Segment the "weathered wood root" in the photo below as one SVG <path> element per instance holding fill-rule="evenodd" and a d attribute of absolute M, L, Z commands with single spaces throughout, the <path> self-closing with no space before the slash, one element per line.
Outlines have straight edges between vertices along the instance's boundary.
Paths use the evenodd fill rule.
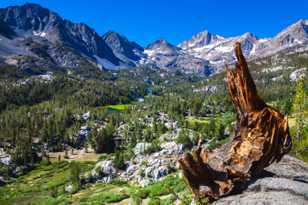
<path fill-rule="evenodd" d="M 226 66 L 227 84 L 228 91 L 237 113 L 237 132 L 235 137 L 228 143 L 219 149 L 212 152 L 199 148 L 191 153 L 185 154 L 179 161 L 182 170 L 185 178 L 196 198 L 205 197 L 214 200 L 229 194 L 235 189 L 237 185 L 245 182 L 251 178 L 251 176 L 257 175 L 266 167 L 272 163 L 280 161 L 281 157 L 291 149 L 291 138 L 289 133 L 287 117 L 275 109 L 267 105 L 259 96 L 254 82 L 251 76 L 245 59 L 242 53 L 240 43 L 236 43 L 235 50 L 237 61 L 235 69 L 230 69 Z"/>

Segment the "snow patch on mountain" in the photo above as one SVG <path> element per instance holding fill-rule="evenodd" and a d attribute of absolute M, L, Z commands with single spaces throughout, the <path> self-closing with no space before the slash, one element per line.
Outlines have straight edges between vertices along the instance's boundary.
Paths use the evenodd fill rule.
<path fill-rule="evenodd" d="M 248 32 L 242 35 L 233 37 L 223 37 L 216 34 L 209 33 L 208 31 L 201 32 L 193 36 L 191 39 L 179 44 L 178 47 L 182 48 L 185 52 L 195 57 L 210 61 L 211 66 L 218 72 L 221 71 L 225 63 L 231 64 L 235 61 L 233 49 L 235 42 L 240 42 L 242 47 L 244 57 L 253 59 L 268 56 L 287 49 L 289 53 L 291 48 L 296 52 L 308 49 L 308 20 L 299 20 L 299 21 L 291 25 L 272 38 L 259 38 Z"/>
<path fill-rule="evenodd" d="M 101 70 L 106 69 L 115 70 L 142 66 L 147 67 L 161 68 L 182 69 L 187 73 L 194 72 L 192 73 L 208 74 L 213 72 L 220 72 L 226 63 L 231 64 L 235 63 L 234 53 L 233 49 L 235 42 L 240 42 L 242 47 L 243 53 L 248 60 L 255 59 L 272 55 L 278 52 L 283 52 L 289 54 L 308 50 L 308 20 L 300 20 L 285 29 L 272 38 L 258 38 L 253 34 L 248 32 L 238 36 L 230 37 L 224 37 L 210 32 L 206 30 L 198 33 L 191 38 L 175 46 L 163 39 L 158 40 L 144 48 L 120 34 L 112 31 L 107 32 L 103 36 L 99 36 L 96 31 L 85 24 L 81 23 L 74 23 L 62 18 L 57 14 L 36 4 L 27 4 L 19 6 L 13 6 L 0 9 L 0 54 L 3 58 L 3 62 L 8 62 L 22 68 L 41 67 L 50 66 L 51 69 L 57 66 L 63 66 L 73 68 L 86 64 L 90 66 L 97 65 Z M 44 52 L 47 55 L 39 55 Z"/>
<path fill-rule="evenodd" d="M 39 36 L 44 38 L 45 36 L 46 38 L 47 33 L 45 32 L 41 32 L 33 31 L 33 35 L 35 36 Z"/>

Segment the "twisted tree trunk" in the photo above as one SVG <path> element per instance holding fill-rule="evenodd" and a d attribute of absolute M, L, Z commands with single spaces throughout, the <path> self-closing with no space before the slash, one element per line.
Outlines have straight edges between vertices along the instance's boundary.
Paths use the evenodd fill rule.
<path fill-rule="evenodd" d="M 242 53 L 240 43 L 236 43 L 235 50 L 237 61 L 235 69 L 226 68 L 228 91 L 237 113 L 237 128 L 236 135 L 226 144 L 219 149 L 212 151 L 200 148 L 192 151 L 192 153 L 185 154 L 179 161 L 181 167 L 184 175 L 196 198 L 205 197 L 213 200 L 229 194 L 239 185 L 249 180 L 253 175 L 257 175 L 266 167 L 272 163 L 280 161 L 281 157 L 291 149 L 291 138 L 289 133 L 287 117 L 275 109 L 267 105 L 259 96 L 257 92 L 256 87 L 248 69 L 246 61 Z"/>

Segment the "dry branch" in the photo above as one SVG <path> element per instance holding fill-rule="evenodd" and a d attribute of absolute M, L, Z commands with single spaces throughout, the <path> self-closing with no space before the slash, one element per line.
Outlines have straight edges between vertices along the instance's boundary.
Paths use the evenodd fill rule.
<path fill-rule="evenodd" d="M 261 171 L 272 163 L 280 161 L 281 157 L 291 149 L 291 139 L 288 127 L 288 119 L 277 110 L 267 105 L 259 96 L 254 82 L 251 76 L 245 59 L 242 53 L 240 43 L 236 43 L 235 50 L 237 61 L 235 69 L 229 69 L 226 65 L 227 85 L 228 91 L 237 113 L 237 124 L 236 135 L 226 144 L 217 150 L 211 151 L 199 148 L 191 153 L 185 154 L 179 161 L 181 167 L 185 178 L 196 198 L 208 197 L 211 201 L 229 194 L 236 189 L 237 186 L 248 181 L 253 176 L 260 174 Z"/>

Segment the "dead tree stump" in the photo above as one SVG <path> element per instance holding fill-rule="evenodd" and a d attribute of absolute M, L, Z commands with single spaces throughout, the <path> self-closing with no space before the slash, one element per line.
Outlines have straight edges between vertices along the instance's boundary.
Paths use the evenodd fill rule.
<path fill-rule="evenodd" d="M 229 69 L 226 65 L 227 85 L 228 91 L 237 113 L 237 126 L 236 135 L 227 143 L 220 148 L 212 151 L 205 149 L 199 148 L 183 156 L 179 161 L 184 176 L 193 193 L 197 199 L 205 197 L 209 198 L 211 201 L 230 194 L 240 184 L 246 182 L 253 176 L 258 175 L 266 167 L 272 163 L 280 161 L 283 155 L 289 151 L 292 145 L 288 125 L 288 119 L 277 110 L 267 105 L 259 96 L 254 82 L 251 76 L 245 59 L 242 53 L 240 43 L 236 43 L 235 50 L 237 61 L 235 69 Z"/>

